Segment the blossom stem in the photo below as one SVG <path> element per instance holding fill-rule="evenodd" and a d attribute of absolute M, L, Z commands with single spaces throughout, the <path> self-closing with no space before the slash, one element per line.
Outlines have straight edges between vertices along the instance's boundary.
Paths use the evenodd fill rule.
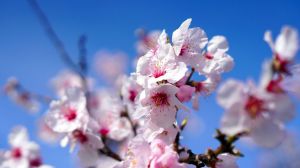
<path fill-rule="evenodd" d="M 186 84 L 189 84 L 192 77 L 195 71 L 195 68 L 192 68 L 190 73 L 186 81 Z"/>
<path fill-rule="evenodd" d="M 137 131 L 136 128 L 137 130 L 137 125 L 135 124 L 134 123 L 128 113 L 128 110 L 125 111 L 121 113 L 121 117 L 123 117 L 127 118 L 132 128 L 132 133 L 133 131 L 135 137 L 137 135 Z"/>
<path fill-rule="evenodd" d="M 106 139 L 107 141 L 106 137 L 102 137 L 103 143 L 104 143 L 104 147 L 98 150 L 99 153 L 105 155 L 114 159 L 118 161 L 122 161 L 122 159 L 118 154 L 111 150 L 109 146 L 106 144 Z"/>
<path fill-rule="evenodd" d="M 228 153 L 233 155 L 236 156 L 242 157 L 244 155 L 235 149 L 233 143 L 235 142 L 241 137 L 247 134 L 247 132 L 241 132 L 236 134 L 232 136 L 228 136 L 223 133 L 219 130 L 217 128 L 217 135 L 214 137 L 220 142 L 220 146 L 214 150 L 210 149 L 204 154 L 195 154 L 189 149 L 187 149 L 183 147 L 179 147 L 179 152 L 187 151 L 188 157 L 184 158 L 180 158 L 180 162 L 194 165 L 198 168 L 199 167 L 204 167 L 206 166 L 211 167 L 215 167 L 215 165 L 218 161 L 218 155 L 225 153 Z"/>

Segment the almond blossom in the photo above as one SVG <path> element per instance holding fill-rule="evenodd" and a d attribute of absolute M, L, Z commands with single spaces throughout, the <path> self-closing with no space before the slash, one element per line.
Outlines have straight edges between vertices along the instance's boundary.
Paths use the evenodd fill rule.
<path fill-rule="evenodd" d="M 196 67 L 200 62 L 200 58 L 203 47 L 204 48 L 208 41 L 205 31 L 198 27 L 194 28 L 189 28 L 189 27 L 191 23 L 192 19 L 186 19 L 181 25 L 178 29 L 173 32 L 172 39 L 173 47 L 178 60 L 184 62 L 188 65 L 192 67 Z"/>
<path fill-rule="evenodd" d="M 95 92 L 97 94 L 91 95 L 90 100 L 90 104 L 89 108 L 94 121 L 95 121 L 93 128 L 98 130 L 97 131 L 100 135 L 105 136 L 118 141 L 122 140 L 132 134 L 132 129 L 130 123 L 127 118 L 123 117 L 122 118 L 122 113 L 126 110 L 120 98 L 119 97 L 104 90 L 100 90 Z"/>
<path fill-rule="evenodd" d="M 146 82 L 145 84 L 146 79 L 149 85 L 155 84 L 157 82 L 165 80 L 171 83 L 174 83 L 180 80 L 185 74 L 187 70 L 185 63 L 176 61 L 175 58 L 175 54 L 173 48 L 167 39 L 167 35 L 164 30 L 158 39 L 156 48 L 149 51 L 143 56 L 140 57 L 137 63 L 136 73 L 137 77 L 137 83 L 145 88 Z"/>
<path fill-rule="evenodd" d="M 159 85 L 155 87 L 145 90 L 141 93 L 140 98 L 141 104 L 145 107 L 149 108 L 149 115 L 150 121 L 154 124 L 163 128 L 167 128 L 171 126 L 175 121 L 175 117 L 177 110 L 181 108 L 186 110 L 186 107 L 181 104 L 181 103 L 175 95 L 179 90 L 176 86 L 169 84 L 162 84 L 164 85 Z"/>
<path fill-rule="evenodd" d="M 39 111 L 40 105 L 39 103 L 28 91 L 24 90 L 17 79 L 14 77 L 12 77 L 8 79 L 4 87 L 4 92 L 17 104 L 23 107 L 30 112 L 35 113 Z"/>
<path fill-rule="evenodd" d="M 294 114 L 294 105 L 286 95 L 275 95 L 267 93 L 264 89 L 258 88 L 250 81 L 249 83 L 245 84 L 239 81 L 233 80 L 229 80 L 223 84 L 219 90 L 217 99 L 219 104 L 226 110 L 224 115 L 221 121 L 221 130 L 227 134 L 232 135 L 240 132 L 247 131 L 254 142 L 261 146 L 272 147 L 278 145 L 282 141 L 285 136 L 285 133 L 283 124 L 293 118 Z"/>
<path fill-rule="evenodd" d="M 2 154 L 2 158 L 0 161 L 0 167 L 3 168 L 51 168 L 51 166 L 45 165 L 43 165 L 40 153 L 39 145 L 29 140 L 27 129 L 23 127 L 19 126 L 14 128 L 9 136 L 9 143 L 11 147 L 11 149 L 7 151 L 6 151 Z"/>
<path fill-rule="evenodd" d="M 222 74 L 222 73 L 230 71 L 233 67 L 234 65 L 233 58 L 229 55 L 225 52 L 227 52 L 229 48 L 227 40 L 224 36 L 215 36 L 208 42 L 207 47 L 207 51 L 203 53 L 202 57 L 199 59 L 201 59 L 200 64 L 196 67 L 197 71 L 202 74 L 208 76 L 213 76 Z"/>
<path fill-rule="evenodd" d="M 62 96 L 65 95 L 65 91 L 69 88 L 77 87 L 78 88 L 83 88 L 82 81 L 80 77 L 80 76 L 73 72 L 69 70 L 64 70 L 60 72 L 58 72 L 60 73 L 51 80 L 51 85 L 54 89 L 58 96 Z"/>
<path fill-rule="evenodd" d="M 271 31 L 266 31 L 265 34 L 264 39 L 269 45 L 273 53 L 273 62 L 272 66 L 275 71 L 289 74 L 289 67 L 288 67 L 292 62 L 299 48 L 299 45 L 298 34 L 297 30 L 289 26 L 284 26 L 282 29 L 275 42 L 273 42 Z"/>
<path fill-rule="evenodd" d="M 61 98 L 60 100 L 55 100 L 51 102 L 49 109 L 46 114 L 45 117 L 45 121 L 50 128 L 54 131 L 60 133 L 69 133 L 77 129 L 85 129 L 88 123 L 89 117 L 86 107 L 86 99 L 84 93 L 78 88 L 68 88 L 65 93 Z"/>
<path fill-rule="evenodd" d="M 179 158 L 178 154 L 173 150 L 172 146 L 169 146 L 162 141 L 158 140 L 154 140 L 150 145 L 146 142 L 145 142 L 143 138 L 139 137 L 136 137 L 131 141 L 125 161 L 119 166 L 116 167 L 119 168 L 138 168 L 142 167 L 157 168 L 187 168 L 186 164 L 180 163 L 178 162 Z"/>
<path fill-rule="evenodd" d="M 138 55 L 138 56 L 142 56 L 146 54 L 149 50 L 151 50 L 155 49 L 157 45 L 157 41 L 161 33 L 161 31 L 157 30 L 152 31 L 148 32 L 144 32 L 146 31 L 142 29 L 137 29 L 136 32 L 139 38 L 139 40 L 136 44 L 136 48 Z"/>

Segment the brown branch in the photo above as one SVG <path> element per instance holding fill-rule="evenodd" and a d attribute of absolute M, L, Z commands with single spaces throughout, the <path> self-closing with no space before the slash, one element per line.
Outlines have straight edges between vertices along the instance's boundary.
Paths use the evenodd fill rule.
<path fill-rule="evenodd" d="M 236 150 L 234 145 L 233 143 L 235 142 L 241 137 L 247 134 L 247 132 L 243 132 L 236 134 L 232 136 L 228 136 L 223 133 L 219 130 L 217 130 L 217 135 L 214 137 L 220 142 L 220 146 L 214 150 L 210 149 L 204 154 L 194 154 L 190 149 L 182 148 L 184 147 L 179 148 L 179 152 L 185 151 L 188 153 L 188 157 L 184 158 L 181 158 L 179 161 L 183 163 L 192 164 L 196 166 L 198 168 L 207 166 L 210 167 L 215 167 L 215 164 L 219 161 L 217 156 L 224 153 L 228 153 L 232 155 L 241 157 L 244 155 L 237 150 Z"/>
<path fill-rule="evenodd" d="M 135 137 L 137 134 L 137 125 L 135 124 L 134 123 L 128 113 L 128 110 L 127 110 L 121 113 L 121 117 L 123 117 L 127 118 L 130 123 L 131 127 L 132 127 L 132 131 L 133 131 Z"/>
<path fill-rule="evenodd" d="M 194 74 L 195 70 L 195 68 L 192 68 L 190 73 L 187 79 L 185 84 L 189 84 L 193 74 Z"/>
<path fill-rule="evenodd" d="M 99 154 L 102 154 L 112 158 L 118 161 L 122 161 L 122 158 L 116 153 L 110 149 L 106 142 L 107 138 L 106 140 L 106 137 L 102 137 L 103 143 L 104 143 L 104 147 L 103 148 L 98 150 Z"/>

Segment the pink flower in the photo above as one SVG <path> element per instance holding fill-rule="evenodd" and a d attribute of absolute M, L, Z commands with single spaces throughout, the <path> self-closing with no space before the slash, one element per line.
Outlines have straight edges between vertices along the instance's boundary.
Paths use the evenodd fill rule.
<path fill-rule="evenodd" d="M 201 50 L 204 48 L 208 41 L 207 37 L 205 33 L 202 29 L 198 27 L 194 28 L 189 28 L 189 27 L 191 23 L 192 19 L 186 19 L 181 25 L 178 29 L 173 32 L 172 39 L 173 47 L 178 60 L 184 62 L 188 65 L 194 67 L 199 63 L 201 54 Z"/>
<path fill-rule="evenodd" d="M 125 109 L 123 102 L 121 101 L 119 96 L 113 94 L 113 93 L 103 90 L 99 90 L 101 91 L 96 91 L 94 95 L 91 95 L 90 100 L 94 102 L 93 103 L 89 108 L 92 116 L 96 123 L 95 129 L 99 129 L 96 131 L 103 136 L 106 136 L 114 140 L 120 141 L 129 136 L 131 136 L 132 132 L 132 129 L 130 124 L 127 118 L 121 116 L 121 115 L 123 111 L 124 113 Z"/>
<path fill-rule="evenodd" d="M 144 56 L 140 57 L 137 63 L 136 76 L 137 74 L 137 83 L 142 86 L 145 87 L 146 83 L 146 79 L 149 85 L 155 84 L 157 82 L 165 80 L 171 83 L 175 83 L 181 79 L 185 74 L 187 70 L 186 66 L 183 62 L 179 62 L 175 60 L 175 54 L 173 49 L 170 43 L 167 42 L 167 36 L 165 32 L 166 31 L 163 31 L 158 40 L 158 44 L 156 48 L 147 52 Z"/>
<path fill-rule="evenodd" d="M 138 29 L 136 32 L 140 39 L 139 40 L 136 45 L 136 49 L 139 57 L 140 56 L 144 55 L 150 50 L 151 50 L 155 49 L 157 45 L 157 41 L 161 33 L 161 31 L 157 31 L 145 32 L 146 31 L 142 29 Z"/>
<path fill-rule="evenodd" d="M 80 76 L 79 76 L 73 72 L 69 70 L 62 70 L 57 76 L 51 80 L 51 84 L 55 90 L 58 96 L 63 96 L 68 88 L 74 88 L 72 87 L 82 88 L 82 82 Z"/>
<path fill-rule="evenodd" d="M 39 111 L 40 107 L 40 105 L 36 99 L 28 92 L 23 90 L 25 88 L 22 88 L 19 82 L 16 78 L 12 77 L 8 79 L 4 87 L 4 92 L 17 104 L 21 106 L 30 112 L 35 113 Z"/>
<path fill-rule="evenodd" d="M 150 162 L 148 167 L 151 168 L 185 168 L 187 167 L 185 164 L 181 163 L 179 163 L 179 157 L 177 153 L 177 152 L 174 151 L 172 145 L 171 146 L 167 146 L 164 142 L 159 140 L 156 140 L 152 142 L 150 147 L 152 152 L 152 154 L 150 157 Z"/>
<path fill-rule="evenodd" d="M 100 51 L 96 53 L 95 68 L 99 75 L 100 75 L 106 80 L 110 82 L 112 82 L 116 80 L 118 76 L 122 74 L 126 71 L 127 61 L 127 56 L 125 53 L 119 52 L 114 52 Z"/>
<path fill-rule="evenodd" d="M 146 142 L 143 138 L 138 136 L 133 139 L 132 140 L 129 145 L 128 150 L 129 151 L 126 156 L 124 161 L 120 167 L 121 168 L 142 168 L 146 167 L 153 168 L 184 168 L 188 167 L 185 164 L 179 163 L 179 157 L 177 153 L 173 150 L 172 145 L 169 146 L 162 141 L 157 139 L 155 140 L 150 144 Z"/>
<path fill-rule="evenodd" d="M 86 99 L 84 93 L 78 88 L 70 88 L 66 90 L 65 95 L 62 96 L 61 100 L 51 102 L 49 109 L 45 117 L 45 121 L 50 128 L 54 131 L 60 133 L 69 133 L 77 129 L 85 129 L 88 123 L 89 117 L 89 115 L 86 108 Z"/>
<path fill-rule="evenodd" d="M 38 134 L 39 138 L 45 142 L 50 143 L 52 143 L 59 142 L 57 141 L 61 138 L 61 134 L 58 133 L 53 131 L 45 122 L 45 119 L 43 118 L 38 121 Z"/>
<path fill-rule="evenodd" d="M 192 96 L 196 89 L 194 88 L 196 87 L 192 87 L 188 85 L 183 85 L 179 87 L 179 90 L 177 94 L 176 95 L 178 99 L 182 102 L 186 102 L 190 100 L 191 100 Z"/>
<path fill-rule="evenodd" d="M 291 76 L 288 76 L 278 85 L 283 88 L 283 90 L 290 92 L 296 96 L 296 97 L 300 99 L 300 68 L 300 64 L 297 64 L 291 68 Z"/>
<path fill-rule="evenodd" d="M 164 84 L 148 89 L 144 90 L 141 94 L 140 97 L 141 104 L 145 107 L 149 108 L 150 112 L 149 117 L 150 117 L 150 121 L 154 124 L 161 127 L 166 128 L 170 127 L 175 121 L 175 116 L 178 108 L 179 109 L 186 109 L 182 103 L 181 105 L 181 103 L 175 95 L 179 90 L 176 86 L 169 84 Z"/>
<path fill-rule="evenodd" d="M 2 161 L 0 158 L 0 167 L 7 168 L 40 168 L 44 167 L 51 168 L 51 166 L 45 165 L 43 165 L 40 154 L 39 147 L 37 144 L 29 140 L 28 134 L 26 128 L 22 127 L 15 127 L 9 136 L 9 143 L 11 147 L 11 149 L 2 153 Z"/>
<path fill-rule="evenodd" d="M 244 84 L 238 81 L 232 80 L 228 80 L 219 90 L 217 99 L 219 104 L 226 110 L 221 122 L 221 130 L 227 134 L 232 135 L 238 133 L 242 131 L 249 131 L 249 135 L 255 143 L 262 146 L 269 147 L 273 147 L 279 144 L 283 139 L 285 135 L 283 124 L 293 118 L 294 114 L 294 106 L 286 95 L 276 95 L 268 93 L 263 89 L 255 87 L 253 83 Z"/>

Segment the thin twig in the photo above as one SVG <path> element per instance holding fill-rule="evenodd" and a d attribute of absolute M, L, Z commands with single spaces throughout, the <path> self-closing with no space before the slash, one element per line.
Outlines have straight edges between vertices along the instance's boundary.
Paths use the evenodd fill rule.
<path fill-rule="evenodd" d="M 190 81 L 194 72 L 195 72 L 195 68 L 192 68 L 190 73 L 186 81 L 186 84 L 189 84 Z"/>
<path fill-rule="evenodd" d="M 82 73 L 78 67 L 76 63 L 75 64 L 66 50 L 63 43 L 58 36 L 52 27 L 48 19 L 43 11 L 40 7 L 36 0 L 28 0 L 29 3 L 33 10 L 37 16 L 46 33 L 53 45 L 57 50 L 59 52 L 60 56 L 65 63 L 72 69 L 77 72 L 77 73 L 82 75 Z"/>

